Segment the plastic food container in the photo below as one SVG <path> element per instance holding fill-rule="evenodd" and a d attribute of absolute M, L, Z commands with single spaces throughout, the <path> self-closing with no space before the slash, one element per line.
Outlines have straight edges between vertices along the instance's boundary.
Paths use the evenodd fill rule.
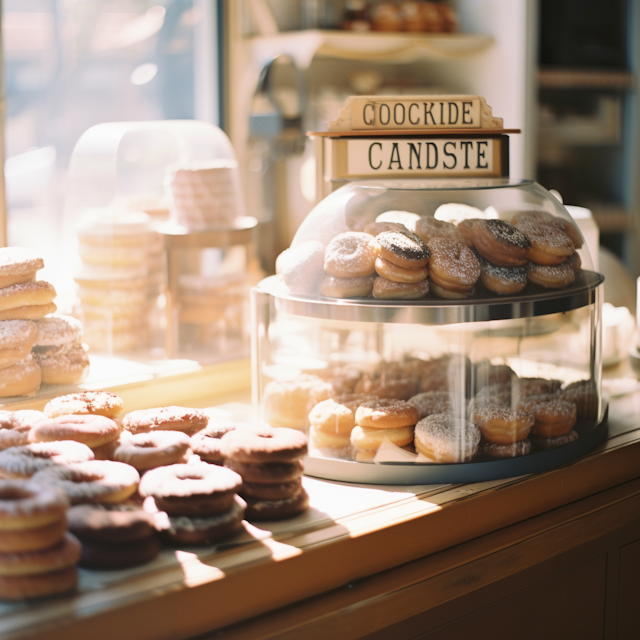
<path fill-rule="evenodd" d="M 278 259 L 278 275 L 264 279 L 252 292 L 253 323 L 252 348 L 254 406 L 257 416 L 273 425 L 301 429 L 309 435 L 310 450 L 305 469 L 309 475 L 352 482 L 401 484 L 480 481 L 550 469 L 587 453 L 606 435 L 606 408 L 601 395 L 602 276 L 595 271 L 585 242 L 563 205 L 534 181 L 490 180 L 455 180 L 358 181 L 346 184 L 319 203 L 300 227 L 290 248 Z M 376 279 L 412 278 L 418 289 L 376 285 Z M 396 264 L 399 258 L 419 259 L 425 244 L 430 251 L 426 264 Z M 344 277 L 374 282 L 354 290 Z M 525 263 L 504 267 L 503 260 L 521 262 Z M 369 270 L 373 245 L 374 273 Z M 433 240 L 445 235 L 453 241 Z"/>

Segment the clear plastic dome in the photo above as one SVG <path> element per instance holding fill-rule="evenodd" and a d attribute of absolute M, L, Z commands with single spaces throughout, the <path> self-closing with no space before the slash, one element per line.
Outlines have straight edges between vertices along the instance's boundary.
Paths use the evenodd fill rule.
<path fill-rule="evenodd" d="M 246 217 L 235 153 L 226 133 L 208 122 L 174 121 L 101 123 L 86 131 L 75 146 L 71 160 L 65 209 L 65 234 L 69 255 L 75 257 L 73 269 L 79 312 L 85 328 L 85 339 L 94 353 L 134 353 L 143 358 L 159 356 L 183 357 L 195 339 L 199 356 L 208 361 L 246 353 L 247 314 L 243 310 L 246 290 L 256 280 L 247 277 L 253 254 L 255 219 Z"/>
<path fill-rule="evenodd" d="M 264 280 L 254 289 L 253 388 L 257 417 L 273 424 L 303 430 L 309 435 L 308 474 L 340 480 L 379 483 L 460 482 L 516 475 L 549 468 L 588 452 L 606 433 L 606 408 L 601 399 L 601 344 L 602 276 L 596 272 L 582 235 L 562 204 L 536 182 L 501 180 L 456 180 L 359 181 L 345 185 L 319 203 L 300 227 L 291 246 L 278 260 L 277 275 Z"/>

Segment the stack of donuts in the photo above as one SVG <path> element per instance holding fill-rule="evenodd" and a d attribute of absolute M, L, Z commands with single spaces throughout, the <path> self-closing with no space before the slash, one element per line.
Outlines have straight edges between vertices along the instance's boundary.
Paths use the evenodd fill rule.
<path fill-rule="evenodd" d="M 162 287 L 164 270 L 164 256 L 162 240 L 158 232 L 153 229 L 150 217 L 144 212 L 118 212 L 102 217 L 78 231 L 79 252 L 82 266 L 75 278 L 83 316 L 86 340 L 90 347 L 98 351 L 126 352 L 149 345 L 153 323 L 153 312 Z"/>
<path fill-rule="evenodd" d="M 77 539 L 68 532 L 67 519 L 69 500 L 65 493 L 56 487 L 32 480 L 12 480 L 2 479 L 0 483 L 0 599 L 13 601 L 62 593 L 73 590 L 77 583 L 76 564 L 79 560 L 81 548 Z"/>
<path fill-rule="evenodd" d="M 0 248 L 0 372 L 0 397 L 24 395 L 33 395 L 39 389 L 41 382 L 41 373 L 38 365 L 31 356 L 31 349 L 37 337 L 37 330 L 32 321 L 57 311 L 54 301 L 56 294 L 55 288 L 49 282 L 36 280 L 36 273 L 45 266 L 42 258 L 30 250 L 18 247 Z"/>
<path fill-rule="evenodd" d="M 399 447 L 405 447 L 412 444 L 414 439 L 414 429 L 419 417 L 418 410 L 412 405 L 402 400 L 384 399 L 362 402 L 356 410 L 355 417 L 356 425 L 352 431 L 350 438 L 355 451 L 355 460 L 365 462 L 372 461 L 383 442 L 386 441 Z"/>
<path fill-rule="evenodd" d="M 236 494 L 243 483 L 241 477 L 232 470 L 203 462 L 177 464 L 159 467 L 146 472 L 141 481 L 139 491 L 141 496 L 145 498 L 144 507 L 147 512 L 153 515 L 156 528 L 163 539 L 173 544 L 209 544 L 231 536 L 241 531 L 246 505 Z"/>
<path fill-rule="evenodd" d="M 510 295 L 520 293 L 528 284 L 553 289 L 568 287 L 581 270 L 581 261 L 577 251 L 583 244 L 581 234 L 572 222 L 540 210 L 517 212 L 511 221 L 482 218 L 484 212 L 469 206 L 452 203 L 440 206 L 439 210 L 461 214 L 457 224 L 429 216 L 419 216 L 405 212 L 404 222 L 378 221 L 366 224 L 358 230 L 339 233 L 324 247 L 319 241 L 313 240 L 294 245 L 279 257 L 277 271 L 290 291 L 297 294 L 320 295 L 333 298 L 422 299 L 429 297 L 457 300 L 473 297 L 476 293 Z"/>
<path fill-rule="evenodd" d="M 307 452 L 307 438 L 302 432 L 285 428 L 273 428 L 266 425 L 258 426 L 242 425 L 222 436 L 221 447 L 225 462 L 225 466 L 234 471 L 242 478 L 242 487 L 240 493 L 247 503 L 246 518 L 250 521 L 279 520 L 294 517 L 306 511 L 309 505 L 309 497 L 302 485 L 301 478 L 303 470 L 301 459 Z"/>
<path fill-rule="evenodd" d="M 149 562 L 158 555 L 161 545 L 155 530 L 152 516 L 135 504 L 79 504 L 71 507 L 68 513 L 69 529 L 79 540 L 82 546 L 80 558 L 78 562 L 79 566 L 97 569 L 111 569 L 135 566 Z"/>

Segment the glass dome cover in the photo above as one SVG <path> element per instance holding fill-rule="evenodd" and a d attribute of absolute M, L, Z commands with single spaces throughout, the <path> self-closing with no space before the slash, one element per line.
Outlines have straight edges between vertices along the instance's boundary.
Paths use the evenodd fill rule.
<path fill-rule="evenodd" d="M 276 268 L 282 279 L 281 295 L 326 302 L 330 299 L 355 300 L 358 306 L 392 305 L 398 300 L 409 306 L 502 304 L 506 301 L 557 298 L 598 284 L 602 278 L 593 274 L 593 262 L 580 230 L 563 205 L 548 191 L 533 181 L 502 179 L 454 180 L 366 180 L 349 183 L 332 193 L 315 207 L 300 226 L 289 249 L 280 256 Z M 385 260 L 394 259 L 379 253 L 369 255 L 368 272 L 362 269 L 363 249 L 352 242 L 366 242 L 365 232 L 382 241 L 381 232 L 386 234 L 402 230 L 416 233 L 427 246 L 436 235 L 454 238 L 467 246 L 460 258 L 474 263 L 477 275 L 470 288 L 467 282 L 461 295 L 450 295 L 435 283 L 435 272 L 429 276 L 430 262 L 426 262 L 424 279 L 430 281 L 414 296 L 408 297 L 404 291 L 420 277 L 417 271 L 405 272 L 401 267 L 399 277 L 389 276 L 401 283 L 397 295 L 362 294 L 363 288 L 353 296 L 329 286 L 329 279 L 372 276 L 373 281 L 384 272 Z M 520 251 L 519 256 L 494 259 L 493 248 L 482 246 L 469 237 L 468 229 L 476 223 L 493 233 L 494 245 L 511 246 L 511 237 L 504 238 L 505 230 L 521 239 L 522 234 L 533 239 L 533 244 L 547 243 L 546 248 L 557 252 L 558 237 L 567 242 L 551 260 L 542 259 L 539 270 L 526 252 Z M 516 292 L 513 287 L 505 289 L 488 286 L 485 275 L 519 279 L 523 283 Z M 327 257 L 331 248 L 341 262 L 333 271 Z M 414 266 L 398 260 L 406 269 Z M 345 285 L 347 280 L 338 280 L 338 284 Z M 535 278 L 538 270 L 544 278 Z"/>
<path fill-rule="evenodd" d="M 596 272 L 583 236 L 560 201 L 534 181 L 490 180 L 419 180 L 351 181 L 318 204 L 302 224 L 291 245 L 278 259 L 277 275 L 263 280 L 253 291 L 253 393 L 257 419 L 307 432 L 311 449 L 305 472 L 330 479 L 385 484 L 477 481 L 550 469 L 588 452 L 606 434 L 606 404 L 601 400 L 601 348 L 602 276 Z M 413 403 L 421 414 L 410 425 L 377 429 L 362 418 L 361 406 L 382 401 Z M 469 261 L 477 278 L 449 291 L 438 284 L 440 263 L 454 249 L 453 256 Z M 419 284 L 419 295 L 405 296 L 401 285 L 393 296 L 376 296 L 375 281 L 407 276 L 414 279 L 397 282 L 402 285 Z M 403 243 L 405 238 L 420 251 L 400 255 L 401 259 L 417 255 L 422 264 L 398 264 L 384 254 L 385 244 Z M 506 435 L 492 433 L 480 413 L 488 405 L 499 414 L 506 411 Z M 515 272 L 519 289 L 497 290 L 481 276 Z M 446 456 L 422 445 L 434 434 L 447 438 L 451 449 Z M 540 419 L 541 405 L 553 414 L 559 407 L 571 414 L 561 425 Z M 333 285 L 349 285 L 348 280 L 369 281 L 373 288 L 348 295 Z M 331 264 L 332 243 L 356 236 L 355 247 L 346 243 L 341 259 Z M 362 272 L 362 248 L 371 249 L 367 271 Z M 354 274 L 336 272 L 334 263 L 354 269 Z M 482 231 L 495 241 L 488 249 Z M 521 251 L 500 252 L 512 244 Z M 536 281 L 538 270 L 550 279 Z"/>

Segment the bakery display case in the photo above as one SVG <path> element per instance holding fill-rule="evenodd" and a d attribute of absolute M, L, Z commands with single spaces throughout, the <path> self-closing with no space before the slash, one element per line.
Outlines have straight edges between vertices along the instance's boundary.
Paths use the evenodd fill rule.
<path fill-rule="evenodd" d="M 320 202 L 302 224 L 291 245 L 278 259 L 277 274 L 262 281 L 253 291 L 253 395 L 257 419 L 307 432 L 311 446 L 305 472 L 330 479 L 369 483 L 469 482 L 523 474 L 558 466 L 591 450 L 606 435 L 606 407 L 601 394 L 601 342 L 602 276 L 594 270 L 592 260 L 578 228 L 560 202 L 537 183 L 499 178 L 360 180 L 347 183 Z"/>
<path fill-rule="evenodd" d="M 245 356 L 248 351 L 247 289 L 260 277 L 254 251 L 256 220 L 246 215 L 234 149 L 224 131 L 208 122 L 176 121 L 103 123 L 86 131 L 76 145 L 70 164 L 66 214 L 67 226 L 72 237 L 71 251 L 76 257 L 75 277 L 80 315 L 84 322 L 87 342 L 94 353 L 127 354 L 139 357 L 190 357 L 202 362 Z"/>

